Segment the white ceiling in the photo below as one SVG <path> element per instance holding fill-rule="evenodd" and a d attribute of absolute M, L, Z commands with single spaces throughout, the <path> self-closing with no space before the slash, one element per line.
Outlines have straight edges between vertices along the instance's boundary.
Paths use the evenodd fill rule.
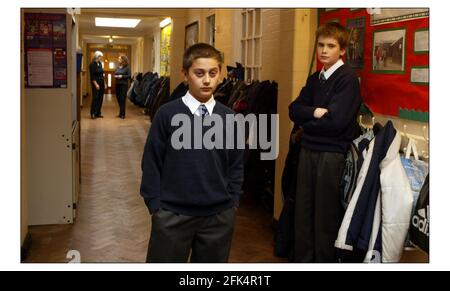
<path fill-rule="evenodd" d="M 81 13 L 77 15 L 77 19 L 81 36 L 84 42 L 91 43 L 108 43 L 109 36 L 113 36 L 114 44 L 132 44 L 136 42 L 138 38 L 148 35 L 156 28 L 159 27 L 159 22 L 165 18 L 164 13 L 170 13 L 171 11 L 160 9 L 101 9 L 88 8 L 90 9 L 81 9 Z M 134 28 L 119 28 L 97 27 L 95 25 L 95 17 L 110 17 L 133 18 L 138 18 L 142 21 Z"/>

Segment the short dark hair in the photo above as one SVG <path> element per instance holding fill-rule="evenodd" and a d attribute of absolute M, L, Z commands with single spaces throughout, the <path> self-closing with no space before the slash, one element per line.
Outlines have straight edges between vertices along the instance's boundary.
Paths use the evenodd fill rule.
<path fill-rule="evenodd" d="M 344 49 L 347 47 L 349 36 L 347 29 L 338 23 L 336 22 L 329 22 L 319 27 L 316 32 L 316 42 L 320 36 L 325 37 L 330 37 L 334 38 L 338 41 L 340 48 L 340 49 Z"/>
<path fill-rule="evenodd" d="M 183 70 L 187 72 L 192 65 L 194 60 L 200 58 L 212 58 L 218 61 L 219 65 L 219 68 L 221 68 L 223 61 L 221 53 L 217 49 L 210 45 L 205 43 L 198 43 L 191 46 L 185 50 L 183 57 Z"/>

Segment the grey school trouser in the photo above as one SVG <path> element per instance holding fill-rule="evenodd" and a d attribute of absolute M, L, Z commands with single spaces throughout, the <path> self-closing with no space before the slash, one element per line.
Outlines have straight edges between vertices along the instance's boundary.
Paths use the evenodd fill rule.
<path fill-rule="evenodd" d="M 147 262 L 158 263 L 174 263 L 187 262 L 190 254 L 190 262 L 199 263 L 222 263 L 228 261 L 234 227 L 235 213 L 234 208 L 229 208 L 219 213 L 205 217 L 187 216 L 173 213 L 170 211 L 162 209 L 158 210 L 152 217 L 152 227 L 147 256 Z"/>
<path fill-rule="evenodd" d="M 316 152 L 302 147 L 300 152 L 297 181 L 297 188 L 295 209 L 294 252 L 294 258 L 295 262 L 316 262 L 329 263 L 336 262 L 336 257 L 334 245 L 343 216 L 344 212 L 340 199 L 340 184 L 345 164 L 345 158 L 343 154 L 327 152 Z"/>

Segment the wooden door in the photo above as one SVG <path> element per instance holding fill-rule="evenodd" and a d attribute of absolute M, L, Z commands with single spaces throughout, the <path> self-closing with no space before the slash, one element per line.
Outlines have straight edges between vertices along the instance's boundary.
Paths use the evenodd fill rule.
<path fill-rule="evenodd" d="M 131 47 L 128 45 L 115 45 L 93 44 L 88 44 L 89 58 L 89 63 L 92 59 L 95 51 L 99 50 L 103 52 L 103 65 L 105 76 L 105 83 L 106 87 L 105 94 L 115 94 L 115 85 L 116 81 L 114 77 L 115 71 L 119 64 L 118 62 L 118 58 L 120 55 L 124 55 L 128 56 L 129 61 L 131 62 Z"/>

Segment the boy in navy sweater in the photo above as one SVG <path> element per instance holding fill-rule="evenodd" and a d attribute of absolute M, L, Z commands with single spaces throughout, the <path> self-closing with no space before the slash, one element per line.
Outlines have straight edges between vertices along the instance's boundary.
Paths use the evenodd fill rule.
<path fill-rule="evenodd" d="M 185 96 L 161 106 L 153 120 L 145 147 L 142 162 L 142 179 L 140 192 L 152 216 L 152 228 L 146 262 L 187 262 L 190 255 L 190 262 L 227 262 L 231 245 L 235 215 L 239 200 L 243 178 L 243 150 L 232 148 L 220 148 L 206 149 L 203 144 L 200 148 L 195 143 L 195 124 L 201 124 L 202 136 L 211 128 L 211 123 L 202 123 L 210 118 L 219 116 L 225 124 L 226 115 L 235 113 L 230 109 L 214 100 L 213 93 L 218 84 L 222 63 L 221 53 L 210 45 L 201 43 L 190 47 L 185 51 L 183 59 L 183 72 L 190 89 Z M 181 115 L 189 125 L 188 131 L 191 137 L 178 135 Z M 179 147 L 178 141 L 186 146 Z M 225 125 L 222 132 L 225 136 Z"/>
<path fill-rule="evenodd" d="M 298 262 L 335 262 L 336 258 L 334 245 L 344 212 L 340 202 L 340 183 L 345 164 L 345 155 L 357 132 L 356 116 L 361 103 L 360 89 L 359 82 L 356 75 L 349 66 L 342 62 L 348 40 L 348 33 L 344 27 L 337 23 L 332 22 L 319 27 L 316 32 L 318 60 L 323 64 L 322 70 L 311 75 L 308 79 L 298 98 L 289 106 L 290 119 L 298 126 L 302 127 L 304 131 L 302 136 L 299 162 L 295 214 L 294 258 Z"/>

